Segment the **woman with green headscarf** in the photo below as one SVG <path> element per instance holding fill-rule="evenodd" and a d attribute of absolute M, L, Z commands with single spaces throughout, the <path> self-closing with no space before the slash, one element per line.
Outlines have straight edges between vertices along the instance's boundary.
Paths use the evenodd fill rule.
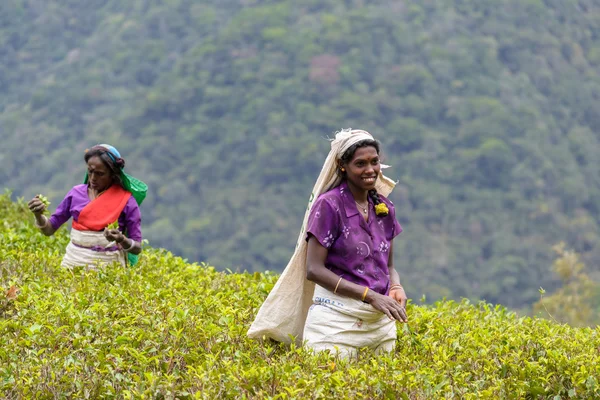
<path fill-rule="evenodd" d="M 37 195 L 28 204 L 36 219 L 36 225 L 46 236 L 50 236 L 72 217 L 71 240 L 67 247 L 61 264 L 66 267 L 85 266 L 92 268 L 116 262 L 124 266 L 128 263 L 134 266 L 142 249 L 141 216 L 139 206 L 146 196 L 147 186 L 142 182 L 124 173 L 125 161 L 115 147 L 105 144 L 97 145 L 86 151 L 84 158 L 87 168 L 84 184 L 77 185 L 70 190 L 49 219 L 43 215 L 46 206 Z"/>

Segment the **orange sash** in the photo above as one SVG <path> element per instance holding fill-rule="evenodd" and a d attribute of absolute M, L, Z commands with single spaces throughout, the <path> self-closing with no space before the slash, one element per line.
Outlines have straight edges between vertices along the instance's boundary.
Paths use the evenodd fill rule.
<path fill-rule="evenodd" d="M 108 225 L 118 220 L 118 218 L 132 194 L 121 187 L 121 186 L 114 184 L 100 196 L 93 200 L 84 207 L 80 213 L 78 221 L 73 220 L 72 225 L 73 228 L 81 231 L 101 231 Z"/>

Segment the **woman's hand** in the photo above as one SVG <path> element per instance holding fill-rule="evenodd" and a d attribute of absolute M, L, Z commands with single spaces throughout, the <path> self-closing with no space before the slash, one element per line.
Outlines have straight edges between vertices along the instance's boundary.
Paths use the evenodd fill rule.
<path fill-rule="evenodd" d="M 105 238 L 110 242 L 115 242 L 120 245 L 123 250 L 132 254 L 138 255 L 142 252 L 142 248 L 140 243 L 132 239 L 127 237 L 117 229 L 111 229 L 105 228 L 104 233 Z"/>
<path fill-rule="evenodd" d="M 125 239 L 125 236 L 117 229 L 105 229 L 104 231 L 104 235 L 106 239 L 110 242 L 122 243 Z"/>
<path fill-rule="evenodd" d="M 390 291 L 388 295 L 400 303 L 402 307 L 406 308 L 407 298 L 407 297 L 403 288 L 404 287 L 400 287 L 396 286 L 397 287 L 393 287 Z"/>
<path fill-rule="evenodd" d="M 36 217 L 41 216 L 46 209 L 46 205 L 40 200 L 38 196 L 36 196 L 28 202 L 28 207 L 30 210 Z"/>
<path fill-rule="evenodd" d="M 33 213 L 36 221 L 36 225 L 41 231 L 44 235 L 49 236 L 54 234 L 55 230 L 47 217 L 43 214 L 47 207 L 45 203 L 39 197 L 37 194 L 33 199 L 28 202 L 28 206 L 29 210 Z"/>
<path fill-rule="evenodd" d="M 382 295 L 370 290 L 367 295 L 366 301 L 371 304 L 374 308 L 382 312 L 387 315 L 391 319 L 395 319 L 401 322 L 408 322 L 408 318 L 406 313 L 405 306 L 390 296 Z"/>

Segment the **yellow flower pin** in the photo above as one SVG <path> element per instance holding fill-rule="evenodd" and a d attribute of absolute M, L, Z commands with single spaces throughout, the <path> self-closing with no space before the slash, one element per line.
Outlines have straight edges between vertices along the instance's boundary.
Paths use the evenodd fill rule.
<path fill-rule="evenodd" d="M 376 215 L 381 216 L 385 216 L 389 214 L 389 210 L 385 203 L 380 203 L 375 206 Z"/>

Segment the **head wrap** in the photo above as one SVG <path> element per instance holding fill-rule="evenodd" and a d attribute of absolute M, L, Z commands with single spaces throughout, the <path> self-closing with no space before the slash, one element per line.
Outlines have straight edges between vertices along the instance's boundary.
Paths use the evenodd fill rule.
<path fill-rule="evenodd" d="M 325 161 L 321 171 L 313 188 L 305 214 L 301 231 L 298 240 L 297 247 L 304 238 L 304 230 L 314 201 L 319 195 L 328 191 L 340 185 L 343 179 L 336 171 L 338 167 L 338 162 L 347 150 L 355 144 L 365 140 L 375 140 L 369 132 L 361 130 L 344 129 L 336 133 L 335 137 L 331 142 L 331 149 Z M 375 188 L 379 194 L 387 197 L 391 192 L 395 186 L 395 182 L 386 176 L 380 171 L 379 175 L 375 184 Z M 381 169 L 385 169 L 390 167 L 389 165 L 381 164 Z"/>
<path fill-rule="evenodd" d="M 127 191 L 131 192 L 137 203 L 141 205 L 146 196 L 148 187 L 145 183 L 132 176 L 125 173 L 121 167 L 120 172 L 120 176 L 123 186 Z M 101 147 L 107 150 L 107 154 L 115 164 L 117 159 L 121 158 L 120 152 L 113 146 L 106 144 L 100 144 L 93 147 Z M 88 184 L 88 175 L 87 170 L 84 179 L 84 184 Z"/>
<path fill-rule="evenodd" d="M 335 138 L 331 142 L 331 148 L 311 193 L 294 253 L 288 264 L 260 309 L 253 323 L 248 332 L 249 337 L 259 339 L 267 337 L 286 343 L 290 343 L 293 336 L 297 344 L 301 344 L 303 329 L 314 292 L 315 283 L 306 280 L 306 255 L 308 246 L 305 237 L 306 226 L 314 200 L 321 194 L 338 186 L 342 181 L 342 177 L 335 172 L 338 167 L 337 162 L 351 146 L 364 140 L 375 140 L 371 134 L 363 130 L 344 129 L 335 134 Z M 374 188 L 383 196 L 388 196 L 395 186 L 395 182 L 380 172 Z M 390 166 L 381 164 L 382 169 Z"/>
<path fill-rule="evenodd" d="M 100 147 L 104 147 L 107 151 L 108 149 L 107 153 L 111 159 L 112 159 L 115 163 L 117 158 L 121 158 L 121 156 L 117 149 L 114 147 L 110 145 L 106 144 L 101 144 L 96 146 Z"/>

